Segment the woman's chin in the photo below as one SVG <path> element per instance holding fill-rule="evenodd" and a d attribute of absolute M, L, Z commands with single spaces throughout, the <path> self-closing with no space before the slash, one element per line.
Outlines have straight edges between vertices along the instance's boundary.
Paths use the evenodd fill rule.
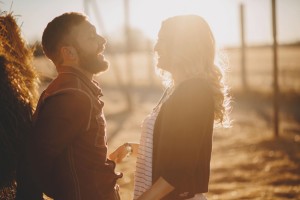
<path fill-rule="evenodd" d="M 100 54 L 98 54 L 97 57 L 98 61 L 103 62 L 105 61 L 104 55 Z"/>

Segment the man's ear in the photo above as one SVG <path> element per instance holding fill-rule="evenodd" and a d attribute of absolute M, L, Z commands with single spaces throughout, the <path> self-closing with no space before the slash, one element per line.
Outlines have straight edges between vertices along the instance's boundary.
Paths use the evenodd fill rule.
<path fill-rule="evenodd" d="M 66 60 L 75 60 L 77 58 L 77 54 L 76 50 L 72 47 L 63 46 L 62 48 L 61 46 L 61 51 L 62 57 Z"/>

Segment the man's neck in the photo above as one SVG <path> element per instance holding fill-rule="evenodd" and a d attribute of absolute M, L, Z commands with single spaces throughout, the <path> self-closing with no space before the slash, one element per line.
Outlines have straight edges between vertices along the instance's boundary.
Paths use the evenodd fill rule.
<path fill-rule="evenodd" d="M 82 69 L 83 68 L 78 67 L 75 69 L 77 69 L 82 73 L 90 80 L 94 79 L 93 78 L 93 74 L 87 71 Z"/>
<path fill-rule="evenodd" d="M 79 71 L 90 80 L 92 81 L 93 77 L 94 74 L 91 73 L 83 69 L 77 65 L 71 65 L 63 64 L 60 66 L 68 66 L 73 68 Z"/>

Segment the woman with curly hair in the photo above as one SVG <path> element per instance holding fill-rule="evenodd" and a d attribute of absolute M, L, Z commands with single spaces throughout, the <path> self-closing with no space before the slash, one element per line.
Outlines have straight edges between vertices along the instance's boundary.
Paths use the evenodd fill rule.
<path fill-rule="evenodd" d="M 115 152 L 111 154 L 111 158 L 118 160 L 123 157 L 127 148 L 137 155 L 137 160 L 135 178 L 134 199 L 188 199 L 201 200 L 206 199 L 203 193 L 208 192 L 208 187 L 210 171 L 210 163 L 212 147 L 212 138 L 214 126 L 218 124 L 226 125 L 229 100 L 227 93 L 227 88 L 224 82 L 223 69 L 216 63 L 216 50 L 214 37 L 208 24 L 202 17 L 195 15 L 183 15 L 169 18 L 162 22 L 157 42 L 154 48 L 158 56 L 157 68 L 162 76 L 166 87 L 165 93 L 157 105 L 143 122 L 140 144 L 127 144 L 118 148 Z"/>
<path fill-rule="evenodd" d="M 20 160 L 23 157 L 22 152 L 24 152 L 24 142 L 26 138 L 30 133 L 31 129 L 31 118 L 36 104 L 38 92 L 37 91 L 38 80 L 37 75 L 32 65 L 32 50 L 26 47 L 25 43 L 20 34 L 20 30 L 14 18 L 11 13 L 7 14 L 3 12 L 0 16 L 0 164 L 0 198 L 10 199 L 15 198 L 16 179 L 22 178 L 19 176 Z"/>

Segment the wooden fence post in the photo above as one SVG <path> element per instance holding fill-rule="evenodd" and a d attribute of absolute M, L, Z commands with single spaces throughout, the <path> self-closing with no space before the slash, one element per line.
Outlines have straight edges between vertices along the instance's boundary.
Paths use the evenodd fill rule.
<path fill-rule="evenodd" d="M 241 77 L 242 81 L 243 91 L 246 92 L 248 91 L 247 77 L 246 70 L 246 56 L 245 49 L 246 51 L 245 38 L 245 30 L 244 23 L 245 25 L 244 14 L 244 5 L 242 4 L 240 4 L 240 25 L 241 43 Z"/>
<path fill-rule="evenodd" d="M 126 59 L 127 77 L 127 92 L 128 110 L 131 111 L 132 111 L 133 107 L 132 106 L 132 99 L 130 96 L 131 91 L 133 84 L 132 64 L 131 59 L 131 54 L 132 48 L 130 30 L 130 25 L 129 12 L 130 14 L 129 5 L 129 0 L 124 0 L 124 11 L 125 27 L 126 47 Z"/>
<path fill-rule="evenodd" d="M 276 0 L 272 0 L 272 22 L 273 42 L 273 89 L 274 93 L 273 97 L 274 113 L 274 136 L 277 137 L 279 136 L 279 116 L 278 118 L 279 111 L 278 113 L 279 107 L 279 96 L 278 77 L 278 71 L 277 52 L 277 40 L 276 13 Z"/>

